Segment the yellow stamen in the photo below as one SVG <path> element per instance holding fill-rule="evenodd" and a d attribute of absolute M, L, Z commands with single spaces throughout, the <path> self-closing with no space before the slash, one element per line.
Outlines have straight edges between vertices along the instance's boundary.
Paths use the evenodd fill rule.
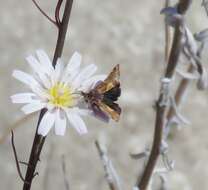
<path fill-rule="evenodd" d="M 58 107 L 70 107 L 74 105 L 74 98 L 71 90 L 69 86 L 66 86 L 62 83 L 59 83 L 55 84 L 49 91 L 49 95 L 50 93 L 51 99 L 48 101 L 52 104 Z"/>

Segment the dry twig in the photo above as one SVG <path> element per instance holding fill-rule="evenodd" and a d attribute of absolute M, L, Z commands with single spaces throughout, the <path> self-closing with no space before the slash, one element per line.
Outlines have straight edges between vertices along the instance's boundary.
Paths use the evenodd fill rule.
<path fill-rule="evenodd" d="M 56 26 L 58 27 L 57 23 L 55 22 L 57 21 L 55 21 L 49 16 L 45 13 L 36 1 L 37 0 L 32 0 L 32 1 L 36 7 L 41 13 L 42 14 L 52 23 Z"/>
<path fill-rule="evenodd" d="M 157 162 L 157 160 L 160 154 L 160 150 L 162 139 L 163 132 L 163 128 L 165 123 L 165 116 L 167 105 L 163 104 L 161 106 L 161 102 L 164 102 L 165 95 L 162 90 L 163 86 L 162 84 L 161 91 L 161 92 L 158 100 L 156 104 L 156 116 L 155 127 L 154 138 L 150 156 L 143 174 L 140 181 L 138 178 L 137 185 L 140 190 L 146 190 Z M 183 34 L 180 27 L 180 22 L 177 22 L 175 26 L 175 30 L 174 35 L 173 42 L 171 50 L 167 67 L 165 74 L 165 78 L 171 80 L 175 72 L 176 67 L 179 59 L 179 56 L 181 52 L 181 42 L 183 35 Z M 191 2 L 191 0 L 180 0 L 178 5 L 177 10 L 179 14 L 184 15 L 188 8 Z"/>
<path fill-rule="evenodd" d="M 105 173 L 106 180 L 107 180 L 110 190 L 121 190 L 121 187 L 119 178 L 113 166 L 111 161 L 108 156 L 107 153 L 106 147 L 98 141 L 96 139 L 95 144 L 97 149 L 101 160 L 102 161 Z"/>
<path fill-rule="evenodd" d="M 205 10 L 208 17 L 208 1 L 206 0 L 202 0 L 202 5 L 205 9 Z"/>
<path fill-rule="evenodd" d="M 175 102 L 177 107 L 180 106 L 183 100 L 186 93 L 188 87 L 191 82 L 191 80 L 189 79 L 183 78 L 180 83 L 176 91 L 175 96 Z M 169 123 L 169 122 L 175 115 L 176 114 L 173 106 L 171 106 L 168 111 L 167 116 L 167 123 Z M 192 73 L 196 70 L 195 69 L 193 65 L 190 65 L 188 69 L 189 74 L 190 73 Z"/>
<path fill-rule="evenodd" d="M 64 185 L 66 190 L 70 190 L 70 186 L 68 181 L 67 178 L 66 166 L 65 157 L 63 154 L 62 159 L 62 168 L 64 179 Z"/>
<path fill-rule="evenodd" d="M 5 133 L 4 133 L 0 139 L 0 144 L 4 143 L 6 139 L 7 139 L 11 132 L 12 131 L 13 131 L 19 127 L 23 125 L 22 124 L 26 122 L 36 115 L 36 113 L 32 113 L 32 114 L 24 116 L 16 121 L 9 127 L 8 128 Z"/>
<path fill-rule="evenodd" d="M 12 130 L 11 133 L 11 139 L 12 147 L 15 159 L 15 161 L 18 173 L 20 177 L 23 182 L 28 184 L 27 180 L 26 182 L 25 180 L 21 172 L 21 171 L 18 158 L 15 146 L 14 141 L 14 134 Z"/>
<path fill-rule="evenodd" d="M 171 30 L 170 25 L 169 27 L 167 23 L 165 23 L 165 61 L 167 64 L 168 60 L 171 46 Z M 170 0 L 165 0 L 165 6 L 166 8 L 170 6 Z"/>

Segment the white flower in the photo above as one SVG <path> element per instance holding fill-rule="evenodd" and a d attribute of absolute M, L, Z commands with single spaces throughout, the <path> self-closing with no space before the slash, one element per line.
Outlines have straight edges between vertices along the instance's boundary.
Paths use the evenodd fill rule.
<path fill-rule="evenodd" d="M 98 81 L 105 79 L 106 75 L 99 75 L 91 76 L 96 72 L 97 68 L 94 64 L 86 65 L 81 71 L 80 67 L 81 61 L 81 55 L 75 52 L 66 67 L 59 58 L 56 65 L 54 69 L 49 58 L 46 53 L 42 50 L 37 50 L 37 59 L 32 56 L 27 57 L 26 59 L 29 64 L 34 71 L 34 75 L 33 76 L 19 70 L 13 71 L 13 77 L 30 87 L 31 92 L 23 93 L 16 94 L 11 97 L 13 103 L 22 103 L 26 104 L 21 109 L 25 114 L 29 114 L 40 110 L 47 107 L 47 111 L 43 117 L 40 123 L 38 130 L 38 134 L 46 136 L 51 128 L 55 125 L 55 133 L 58 135 L 64 135 L 68 119 L 69 124 L 77 130 L 79 134 L 87 133 L 87 129 L 85 124 L 81 117 L 81 116 L 89 113 L 89 110 L 82 108 L 80 102 L 80 91 L 86 92 L 90 90 Z"/>

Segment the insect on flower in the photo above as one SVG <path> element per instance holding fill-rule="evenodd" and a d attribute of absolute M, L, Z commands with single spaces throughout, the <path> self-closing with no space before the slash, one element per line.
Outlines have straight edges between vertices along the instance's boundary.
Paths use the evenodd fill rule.
<path fill-rule="evenodd" d="M 26 58 L 34 73 L 35 74 L 31 75 L 19 70 L 15 70 L 12 75 L 16 79 L 25 84 L 30 88 L 29 92 L 14 94 L 16 95 L 11 96 L 12 103 L 21 103 L 26 104 L 21 109 L 26 115 L 40 110 L 44 108 L 48 109 L 40 123 L 38 130 L 38 134 L 46 136 L 52 127 L 54 126 L 56 135 L 65 135 L 66 126 L 72 126 L 81 134 L 87 133 L 87 128 L 81 116 L 87 115 L 93 111 L 83 108 L 80 98 L 83 99 L 80 92 L 89 92 L 94 84 L 105 79 L 107 75 L 94 75 L 97 69 L 96 65 L 92 64 L 86 66 L 82 69 L 80 68 L 81 62 L 81 55 L 75 52 L 67 65 L 64 64 L 61 59 L 58 59 L 55 68 L 53 68 L 52 64 L 46 53 L 42 50 L 37 50 L 37 58 L 31 55 Z"/>
<path fill-rule="evenodd" d="M 80 92 L 83 96 L 85 101 L 89 106 L 89 107 L 93 112 L 94 115 L 104 121 L 108 122 L 110 117 L 115 121 L 119 121 L 119 118 L 121 113 L 121 109 L 117 103 L 114 103 L 119 99 L 117 98 L 121 95 L 121 91 L 119 79 L 120 76 L 119 65 L 116 65 L 111 72 L 104 81 L 98 81 L 94 88 L 89 91 L 88 93 L 84 92 Z"/>

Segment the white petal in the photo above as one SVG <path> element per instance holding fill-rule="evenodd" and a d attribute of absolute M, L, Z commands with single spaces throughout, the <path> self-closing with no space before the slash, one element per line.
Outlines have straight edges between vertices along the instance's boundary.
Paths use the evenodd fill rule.
<path fill-rule="evenodd" d="M 46 106 L 46 103 L 43 103 L 39 101 L 33 101 L 33 102 L 26 105 L 21 108 L 21 109 L 25 114 L 29 114 L 40 110 Z"/>
<path fill-rule="evenodd" d="M 48 68 L 46 65 L 42 64 L 33 56 L 29 56 L 27 57 L 26 58 L 26 59 L 29 64 L 34 71 L 39 75 L 40 73 L 42 74 L 46 74 L 50 75 L 51 74 L 51 70 L 49 69 Z"/>
<path fill-rule="evenodd" d="M 72 78 L 72 74 L 74 78 L 75 74 L 77 74 L 81 63 L 81 55 L 79 53 L 75 52 L 71 58 L 68 64 L 67 65 L 62 77 L 62 80 L 60 81 L 64 82 L 70 78 L 70 79 Z"/>
<path fill-rule="evenodd" d="M 63 71 L 64 65 L 64 64 L 60 58 L 58 58 L 57 63 L 55 67 L 55 71 L 60 74 L 61 74 L 62 69 Z"/>
<path fill-rule="evenodd" d="M 86 66 L 75 79 L 73 83 L 76 87 L 77 88 L 79 87 L 82 82 L 90 77 L 96 72 L 97 68 L 98 67 L 93 64 L 89 64 L 91 65 Z"/>
<path fill-rule="evenodd" d="M 63 77 L 62 80 L 62 82 L 66 84 L 66 85 L 70 83 L 72 83 L 72 82 L 78 74 L 79 72 L 79 70 L 74 70 L 74 72 L 69 75 L 66 76 L 68 77 Z"/>
<path fill-rule="evenodd" d="M 79 75 L 80 78 L 87 79 L 93 75 L 96 71 L 97 70 L 97 66 L 95 64 L 91 64 L 89 65 L 84 68 L 83 69 Z"/>
<path fill-rule="evenodd" d="M 88 132 L 86 126 L 84 122 L 78 114 L 76 114 L 72 111 L 68 111 L 67 114 L 68 119 L 72 126 L 77 130 L 80 135 L 84 134 Z"/>
<path fill-rule="evenodd" d="M 53 77 L 52 78 L 53 84 L 58 83 L 56 82 L 60 81 L 61 76 L 63 73 L 64 69 L 64 65 L 60 58 L 58 58 L 57 63 L 55 67 L 55 72 Z"/>
<path fill-rule="evenodd" d="M 45 69 L 44 68 L 33 56 L 28 56 L 26 59 L 31 67 L 33 69 L 40 79 L 40 80 L 42 83 L 46 88 L 50 88 L 51 87 L 51 83 L 48 77 L 46 77 L 52 73 L 49 72 Z"/>
<path fill-rule="evenodd" d="M 82 57 L 81 56 L 78 52 L 75 52 L 72 56 L 67 66 L 67 71 L 72 71 L 78 69 L 80 66 Z"/>
<path fill-rule="evenodd" d="M 55 110 L 53 109 L 57 107 L 53 104 L 49 102 L 48 102 L 46 106 L 46 108 L 50 111 Z"/>
<path fill-rule="evenodd" d="M 26 57 L 27 62 L 28 62 L 32 69 L 36 72 L 38 72 L 38 68 L 41 69 L 39 68 L 41 64 L 40 64 L 34 56 L 30 55 L 31 56 Z"/>
<path fill-rule="evenodd" d="M 30 75 L 22 71 L 18 70 L 14 70 L 12 76 L 23 83 L 31 87 L 35 85 L 38 85 L 39 86 L 38 82 Z"/>
<path fill-rule="evenodd" d="M 36 94 L 41 98 L 42 98 L 43 101 L 49 99 L 50 99 L 50 95 L 48 94 L 46 90 L 39 86 L 33 86 L 32 89 L 32 91 Z"/>
<path fill-rule="evenodd" d="M 65 133 L 66 127 L 66 117 L 63 112 L 58 109 L 56 113 L 55 128 L 55 134 L 57 135 L 61 135 L 62 137 Z"/>
<path fill-rule="evenodd" d="M 94 88 L 97 83 L 97 82 L 102 81 L 104 81 L 106 79 L 107 75 L 96 75 L 92 77 L 82 83 L 80 88 L 79 90 L 83 91 L 87 91 L 93 88 Z"/>
<path fill-rule="evenodd" d="M 45 52 L 46 51 L 41 50 L 37 50 L 36 52 L 39 60 L 42 66 L 43 64 L 44 68 L 48 70 L 48 72 L 53 72 L 54 70 L 53 65 L 52 67 L 52 62 L 50 60 L 48 56 Z"/>
<path fill-rule="evenodd" d="M 29 64 L 34 71 L 38 74 L 40 72 L 44 72 L 45 71 L 41 65 L 38 61 L 34 56 L 30 55 L 31 56 L 26 57 L 26 59 Z"/>
<path fill-rule="evenodd" d="M 91 115 L 91 110 L 87 109 L 81 109 L 77 107 L 76 107 L 72 108 L 72 109 L 75 114 L 77 113 L 77 114 L 82 116 Z"/>
<path fill-rule="evenodd" d="M 33 101 L 35 100 L 33 99 L 37 96 L 33 93 L 18 93 L 20 94 L 16 94 L 12 96 L 11 95 L 11 99 L 13 103 L 29 103 Z"/>
<path fill-rule="evenodd" d="M 48 75 L 42 74 L 40 72 L 39 78 L 40 76 L 41 81 L 45 88 L 46 87 L 48 89 L 50 89 L 52 87 L 52 83 L 51 82 L 47 76 Z"/>
<path fill-rule="evenodd" d="M 38 128 L 38 134 L 43 135 L 41 136 L 46 136 L 50 130 L 53 126 L 55 121 L 55 116 L 56 112 L 51 112 L 47 111 L 43 117 Z"/>
<path fill-rule="evenodd" d="M 41 64 L 44 64 L 48 66 L 49 67 L 51 67 L 51 65 L 52 67 L 51 62 L 48 56 L 45 52 L 44 50 L 40 49 L 36 51 L 38 58 Z"/>

